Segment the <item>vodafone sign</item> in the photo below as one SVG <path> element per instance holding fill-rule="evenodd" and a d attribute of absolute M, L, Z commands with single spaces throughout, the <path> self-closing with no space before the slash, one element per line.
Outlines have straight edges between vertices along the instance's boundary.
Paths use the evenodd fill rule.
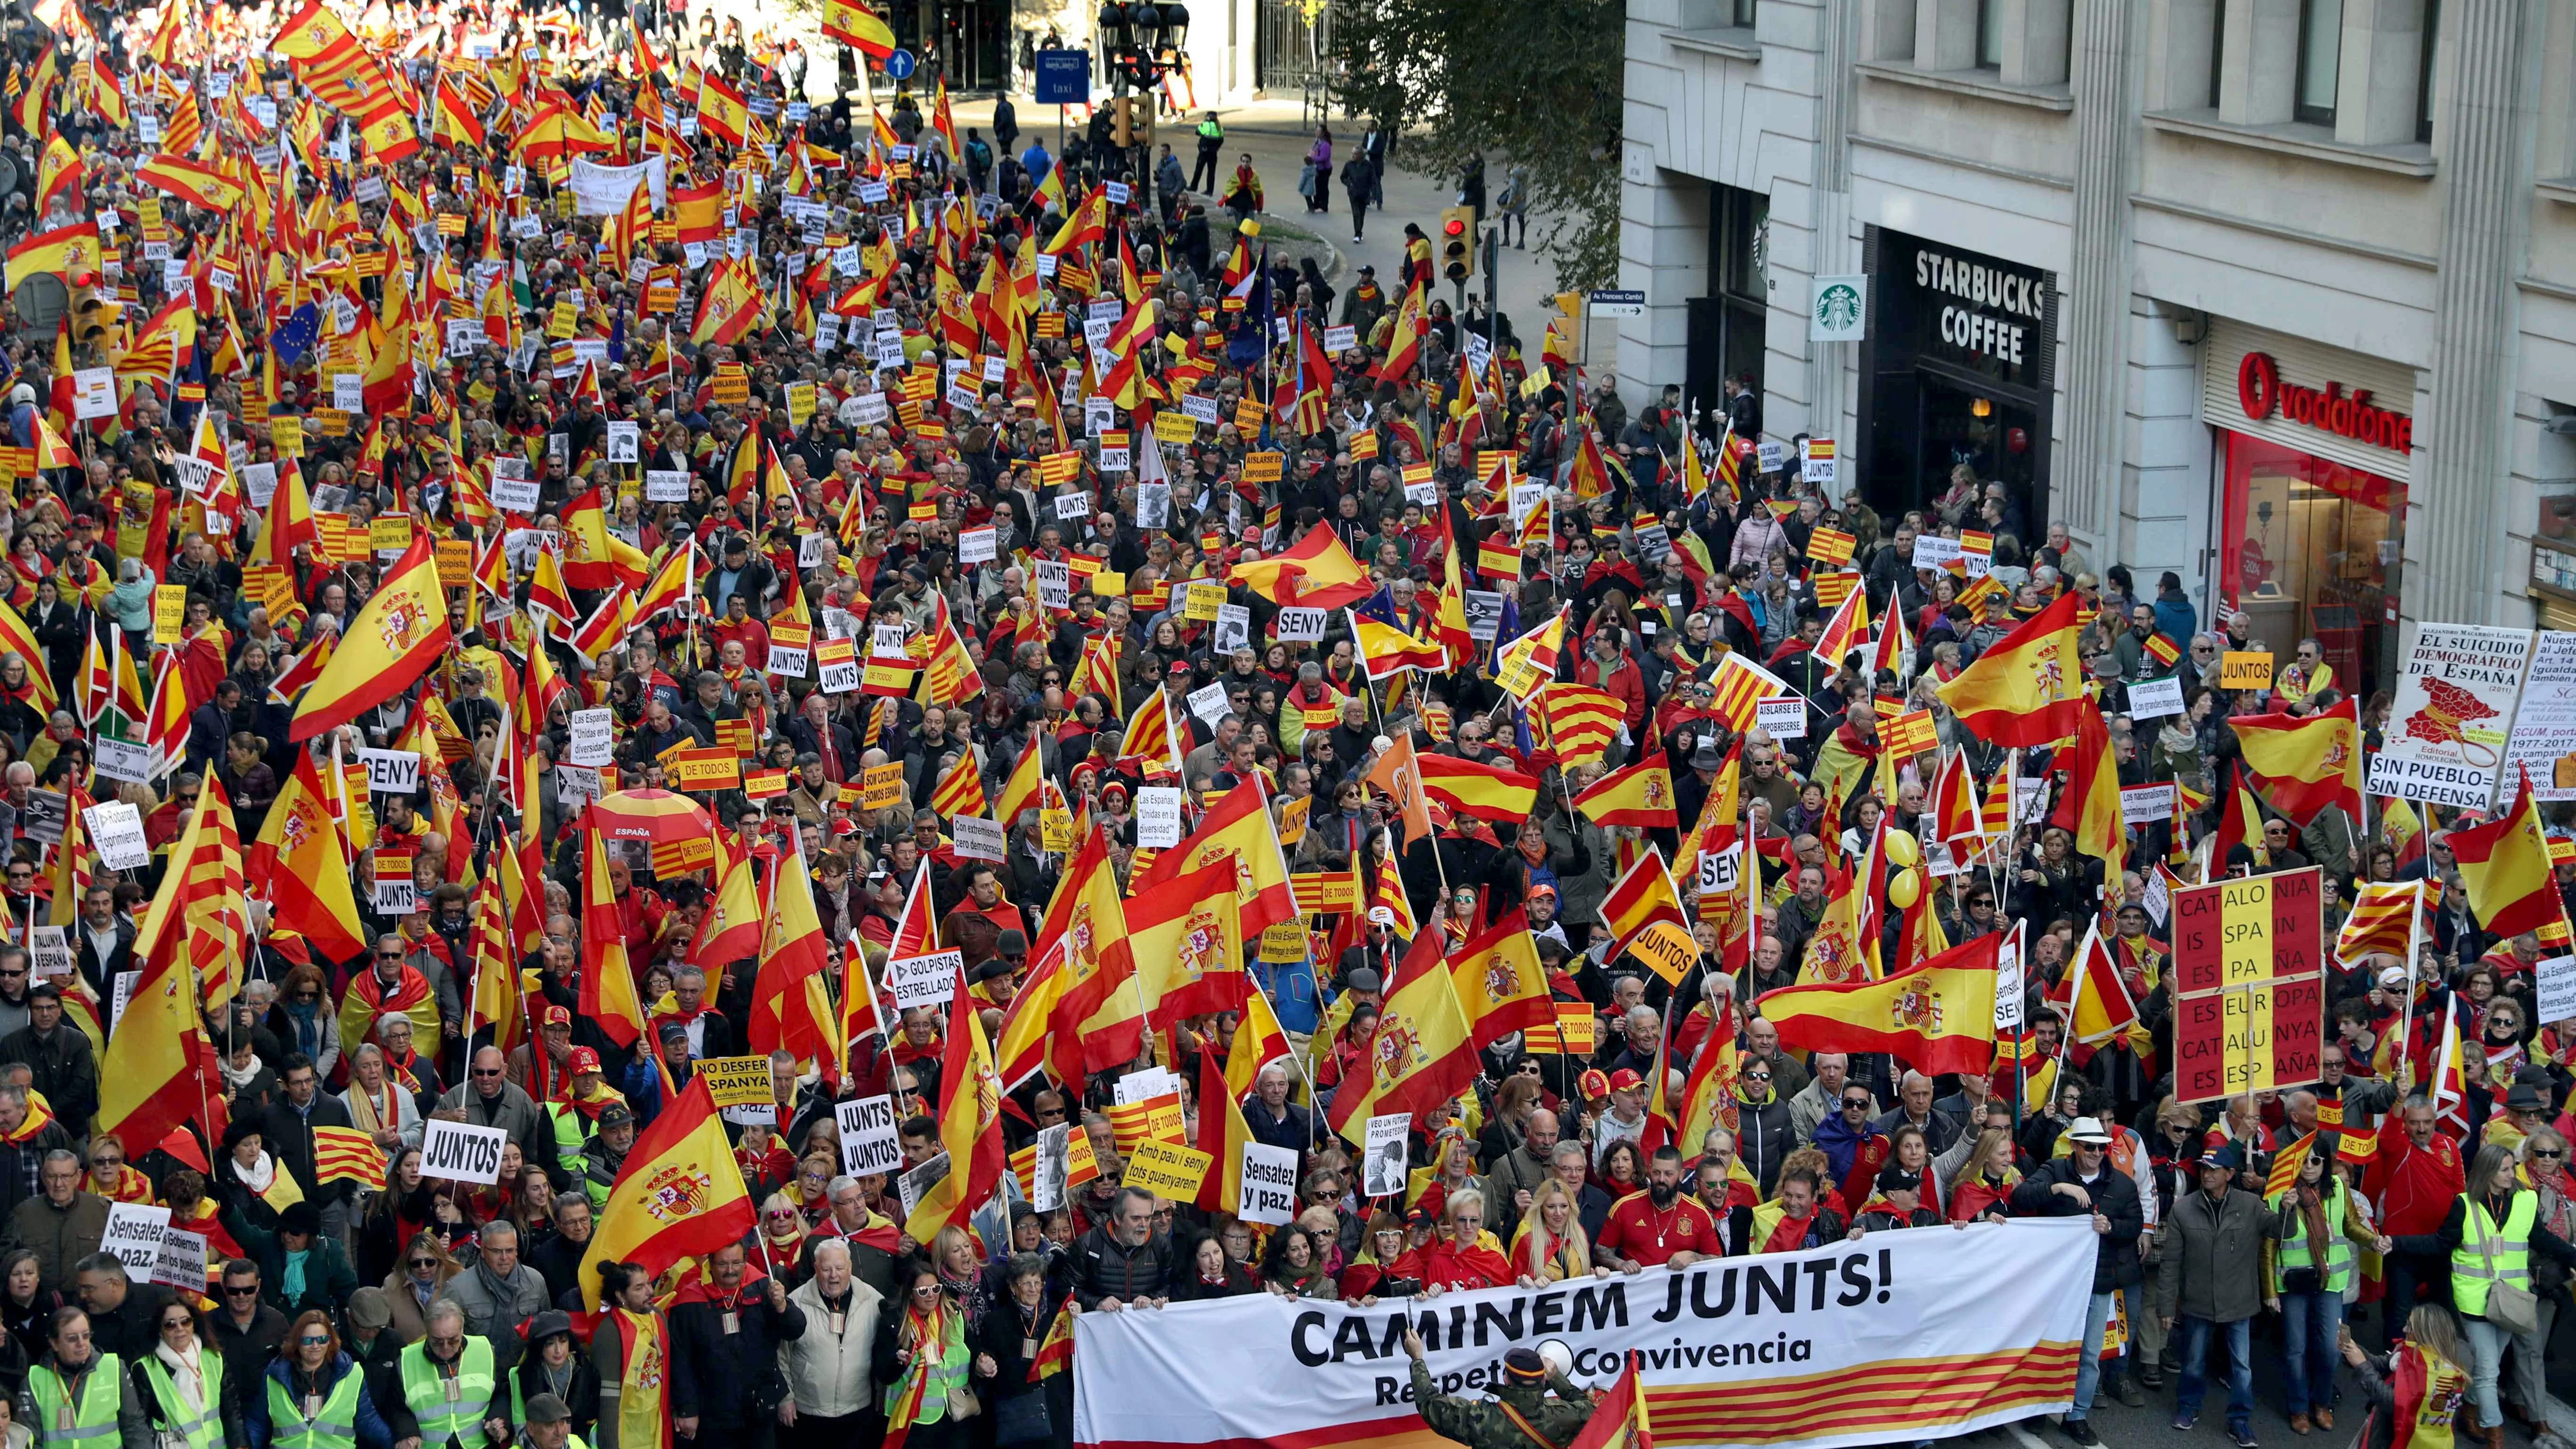
<path fill-rule="evenodd" d="M 2411 417 L 2372 403 L 2373 391 L 2365 387 L 2346 391 L 2346 383 L 2329 380 L 2322 389 L 2285 382 L 2273 354 L 2263 351 L 2246 351 L 2237 368 L 2237 399 L 2245 417 L 2258 423 L 2275 417 L 2402 454 L 2411 452 Z"/>

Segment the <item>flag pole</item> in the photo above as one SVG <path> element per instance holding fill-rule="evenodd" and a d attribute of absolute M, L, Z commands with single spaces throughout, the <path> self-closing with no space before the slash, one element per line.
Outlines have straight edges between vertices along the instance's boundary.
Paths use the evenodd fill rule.
<path fill-rule="evenodd" d="M 2405 972 L 2404 1000 L 2401 1009 L 2401 1029 L 2397 1044 L 2400 1104 L 2412 1087 L 2411 1023 L 2415 994 L 2415 979 L 2422 941 L 2422 923 L 2425 892 L 2431 883 L 2428 879 L 2415 882 L 2415 900 L 2410 915 L 2410 930 Z"/>

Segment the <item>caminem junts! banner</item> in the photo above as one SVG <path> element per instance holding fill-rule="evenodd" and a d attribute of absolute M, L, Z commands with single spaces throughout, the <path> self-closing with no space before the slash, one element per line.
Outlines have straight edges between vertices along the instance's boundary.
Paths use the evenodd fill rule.
<path fill-rule="evenodd" d="M 1374 1308 L 1261 1294 L 1143 1311 L 1082 1314 L 1076 1322 L 1074 1441 L 1085 1449 L 1432 1446 L 1439 1443 L 1415 1411 L 1402 1327 L 1414 1324 L 1441 1392 L 1478 1395 L 1499 1378 L 1505 1350 L 1558 1340 L 1572 1353 L 1576 1383 L 1607 1388 L 1628 1353 L 1639 1354 L 1658 1445 L 1836 1446 L 1947 1436 L 2064 1408 L 2070 1403 L 2096 1254 L 2089 1218 L 1891 1231 L 1802 1253 L 1727 1259 L 1527 1290 L 1499 1289 L 1379 1302 Z"/>

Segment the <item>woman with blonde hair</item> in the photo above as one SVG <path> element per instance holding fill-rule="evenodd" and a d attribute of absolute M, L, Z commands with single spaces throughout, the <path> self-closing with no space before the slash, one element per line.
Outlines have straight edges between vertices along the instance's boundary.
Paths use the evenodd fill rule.
<path fill-rule="evenodd" d="M 2471 1378 L 2454 1318 L 2438 1304 L 2421 1303 L 2406 1320 L 2404 1338 L 2388 1355 L 2367 1355 L 2345 1330 L 2340 1339 L 2341 1355 L 2357 1372 L 2370 1412 L 2354 1449 L 2423 1449 L 2453 1441 L 2458 1407 Z"/>
<path fill-rule="evenodd" d="M 1990 1126 L 1979 1134 L 1950 1187 L 1948 1221 L 1966 1223 L 1989 1217 L 1999 1220 L 2010 1217 L 2009 1198 L 2023 1176 L 2015 1166 L 2016 1152 L 2009 1130 Z"/>
<path fill-rule="evenodd" d="M 1521 1287 L 1533 1287 L 1588 1276 L 1608 1276 L 1608 1269 L 1593 1266 L 1590 1246 L 1573 1199 L 1561 1180 L 1552 1176 L 1539 1183 L 1514 1236 L 1509 1256 Z"/>

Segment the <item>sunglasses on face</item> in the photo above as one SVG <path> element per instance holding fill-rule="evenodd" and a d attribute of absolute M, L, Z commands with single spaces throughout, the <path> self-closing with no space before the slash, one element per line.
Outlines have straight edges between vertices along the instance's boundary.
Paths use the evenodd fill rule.
<path fill-rule="evenodd" d="M 228 1297 L 244 1297 L 255 1296 L 259 1291 L 256 1284 L 250 1285 L 224 1285 L 224 1294 Z"/>

